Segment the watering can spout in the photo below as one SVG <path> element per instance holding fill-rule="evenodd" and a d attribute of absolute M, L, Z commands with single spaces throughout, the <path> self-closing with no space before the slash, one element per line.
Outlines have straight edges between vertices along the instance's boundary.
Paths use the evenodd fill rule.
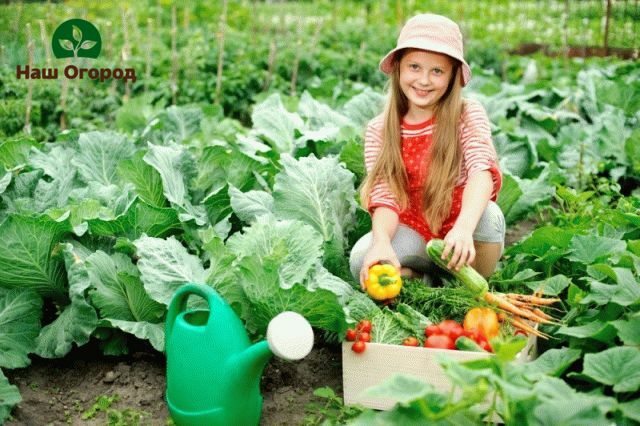
<path fill-rule="evenodd" d="M 235 356 L 235 359 L 233 363 L 236 367 L 236 371 L 241 372 L 244 376 L 249 377 L 251 382 L 255 381 L 259 382 L 265 367 L 267 363 L 273 355 L 273 353 L 270 349 L 267 341 L 261 341 L 254 344 Z"/>

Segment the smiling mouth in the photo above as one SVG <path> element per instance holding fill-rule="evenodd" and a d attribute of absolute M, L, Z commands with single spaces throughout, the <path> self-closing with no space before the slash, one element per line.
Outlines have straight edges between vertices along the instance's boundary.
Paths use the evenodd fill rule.
<path fill-rule="evenodd" d="M 421 90 L 414 87 L 414 91 L 420 96 L 427 96 L 430 92 L 431 94 L 431 90 Z"/>

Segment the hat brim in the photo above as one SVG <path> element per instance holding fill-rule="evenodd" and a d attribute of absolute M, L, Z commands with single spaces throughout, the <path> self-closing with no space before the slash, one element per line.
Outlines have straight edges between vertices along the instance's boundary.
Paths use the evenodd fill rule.
<path fill-rule="evenodd" d="M 416 39 L 409 39 L 400 44 L 393 49 L 380 61 L 379 69 L 388 76 L 393 72 L 393 64 L 396 52 L 403 49 L 409 48 L 413 48 L 435 52 L 445 54 L 460 61 L 462 65 L 462 86 L 466 86 L 471 78 L 472 76 L 471 70 L 467 62 L 454 49 L 447 45 L 433 42 L 425 42 L 424 40 Z"/>

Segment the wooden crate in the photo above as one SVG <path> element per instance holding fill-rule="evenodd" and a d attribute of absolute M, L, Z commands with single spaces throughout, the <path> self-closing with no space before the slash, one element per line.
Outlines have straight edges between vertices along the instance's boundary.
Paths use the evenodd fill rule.
<path fill-rule="evenodd" d="M 464 361 L 485 358 L 494 355 L 484 352 L 475 352 L 394 345 L 375 343 L 367 343 L 366 349 L 363 353 L 357 354 L 351 350 L 352 342 L 343 342 L 342 347 L 343 379 L 344 401 L 346 405 L 360 404 L 369 408 L 387 410 L 393 407 L 395 403 L 392 399 L 372 397 L 363 392 L 368 388 L 379 384 L 397 374 L 412 376 L 431 384 L 439 391 L 445 393 L 451 390 L 451 383 L 436 359 L 437 354 L 443 353 L 457 360 Z M 516 362 L 527 362 L 536 358 L 536 337 L 531 335 L 526 346 L 516 357 Z"/>

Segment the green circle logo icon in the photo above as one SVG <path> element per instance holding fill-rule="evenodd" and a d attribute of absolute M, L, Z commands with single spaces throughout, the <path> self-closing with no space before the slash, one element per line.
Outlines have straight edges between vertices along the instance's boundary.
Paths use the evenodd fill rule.
<path fill-rule="evenodd" d="M 52 50 L 56 58 L 65 58 L 69 57 L 74 58 L 82 57 L 95 58 L 99 56 L 101 49 L 101 37 L 97 28 L 91 23 L 82 19 L 70 19 L 59 25 L 55 31 L 52 38 Z"/>

